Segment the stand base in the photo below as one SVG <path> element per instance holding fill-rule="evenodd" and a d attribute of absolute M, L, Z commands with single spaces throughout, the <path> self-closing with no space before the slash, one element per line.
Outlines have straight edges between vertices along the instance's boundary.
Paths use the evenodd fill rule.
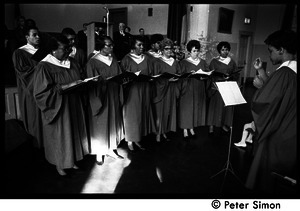
<path fill-rule="evenodd" d="M 231 163 L 228 160 L 225 164 L 223 169 L 214 175 L 209 178 L 211 179 L 215 177 L 223 172 L 225 172 L 223 180 L 221 187 L 220 192 L 221 193 L 223 189 L 225 181 L 228 171 L 243 185 L 244 185 L 244 184 L 238 176 L 234 173 Z"/>

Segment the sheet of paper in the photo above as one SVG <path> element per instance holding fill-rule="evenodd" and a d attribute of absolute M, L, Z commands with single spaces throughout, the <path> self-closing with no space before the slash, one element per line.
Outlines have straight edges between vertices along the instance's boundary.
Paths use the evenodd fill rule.
<path fill-rule="evenodd" d="M 239 87 L 238 86 L 237 82 L 233 81 L 226 81 L 222 82 L 216 82 L 216 83 L 218 90 L 220 93 L 224 102 L 225 106 L 235 105 L 247 103 L 242 94 Z"/>
<path fill-rule="evenodd" d="M 94 77 L 84 79 L 83 82 L 87 82 L 88 81 L 93 80 L 99 77 L 99 75 Z"/>
<path fill-rule="evenodd" d="M 214 70 L 207 72 L 206 72 L 201 69 L 200 69 L 194 73 L 197 74 L 202 74 L 211 75 L 211 74 Z"/>

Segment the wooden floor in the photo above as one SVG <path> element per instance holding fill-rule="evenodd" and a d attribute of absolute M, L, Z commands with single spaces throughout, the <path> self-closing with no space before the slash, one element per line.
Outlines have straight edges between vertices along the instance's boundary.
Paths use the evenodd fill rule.
<path fill-rule="evenodd" d="M 44 158 L 43 151 L 33 148 L 28 140 L 6 157 L 5 168 L 5 188 L 3 193 L 5 198 L 55 198 L 59 197 L 75 198 L 79 197 L 90 198 L 172 198 L 210 198 L 214 197 L 255 198 L 259 194 L 245 188 L 244 185 L 252 158 L 252 146 L 248 144 L 247 148 L 237 148 L 232 144 L 240 141 L 243 125 L 251 121 L 250 102 L 255 89 L 251 84 L 242 91 L 248 103 L 236 106 L 235 111 L 231 144 L 229 148 L 230 133 L 226 133 L 218 127 L 213 134 L 208 134 L 208 127 L 199 127 L 195 129 L 197 137 L 188 141 L 183 139 L 182 130 L 168 134 L 170 141 L 156 143 L 154 134 L 146 137 L 141 141 L 146 151 L 138 150 L 132 153 L 127 147 L 126 142 L 122 141 L 119 147 L 119 153 L 124 156 L 124 160 L 107 157 L 103 166 L 95 165 L 95 155 L 88 155 L 78 163 L 80 170 L 66 170 L 70 177 L 64 178 L 58 175 L 54 166 L 48 163 Z M 230 158 L 228 163 L 228 155 L 230 147 Z M 64 194 L 63 196 L 57 194 Z"/>

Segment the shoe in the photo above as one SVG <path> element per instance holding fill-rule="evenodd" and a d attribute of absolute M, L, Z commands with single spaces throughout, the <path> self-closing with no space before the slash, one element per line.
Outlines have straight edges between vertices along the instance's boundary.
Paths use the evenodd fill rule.
<path fill-rule="evenodd" d="M 114 150 L 111 152 L 110 152 L 107 154 L 105 155 L 111 157 L 115 159 L 124 159 L 124 157 L 118 154 L 117 150 L 116 149 Z"/>
<path fill-rule="evenodd" d="M 186 136 L 182 139 L 186 142 L 188 142 L 190 139 L 190 137 L 188 136 Z"/>
<path fill-rule="evenodd" d="M 214 126 L 209 126 L 209 133 L 213 133 L 214 128 L 212 127 Z"/>
<path fill-rule="evenodd" d="M 251 140 L 246 139 L 246 142 L 249 143 L 253 143 L 253 142 L 252 138 Z"/>
<path fill-rule="evenodd" d="M 144 148 L 137 142 L 135 142 L 135 145 L 137 145 L 139 149 L 144 150 L 146 149 Z"/>
<path fill-rule="evenodd" d="M 246 147 L 247 146 L 246 143 L 238 142 L 239 143 L 234 143 L 235 146 L 240 147 Z"/>
<path fill-rule="evenodd" d="M 74 165 L 72 168 L 76 170 L 80 169 L 79 168 L 78 166 Z"/>
<path fill-rule="evenodd" d="M 105 157 L 106 156 L 102 155 L 102 161 L 100 161 L 96 160 L 96 164 L 101 166 L 102 165 L 104 164 Z"/>
<path fill-rule="evenodd" d="M 225 125 L 221 128 L 226 132 L 229 132 L 230 130 L 230 128 Z"/>
<path fill-rule="evenodd" d="M 58 173 L 62 176 L 66 176 L 67 175 L 65 171 L 64 170 L 57 167 L 56 168 Z"/>
<path fill-rule="evenodd" d="M 132 142 L 128 142 L 128 147 L 130 151 L 133 151 L 134 150 L 133 145 L 133 143 Z"/>
<path fill-rule="evenodd" d="M 156 135 L 156 141 L 158 142 L 162 141 L 160 139 L 160 135 Z"/>
<path fill-rule="evenodd" d="M 167 134 L 162 134 L 163 140 L 164 141 L 170 141 L 170 139 L 165 135 Z"/>

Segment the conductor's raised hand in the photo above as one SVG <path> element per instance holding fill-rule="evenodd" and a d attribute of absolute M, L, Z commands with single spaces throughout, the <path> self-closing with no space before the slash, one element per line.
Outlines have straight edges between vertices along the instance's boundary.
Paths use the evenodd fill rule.
<path fill-rule="evenodd" d="M 259 56 L 258 58 L 256 58 L 253 64 L 255 69 L 257 70 L 262 68 L 262 62 Z"/>

